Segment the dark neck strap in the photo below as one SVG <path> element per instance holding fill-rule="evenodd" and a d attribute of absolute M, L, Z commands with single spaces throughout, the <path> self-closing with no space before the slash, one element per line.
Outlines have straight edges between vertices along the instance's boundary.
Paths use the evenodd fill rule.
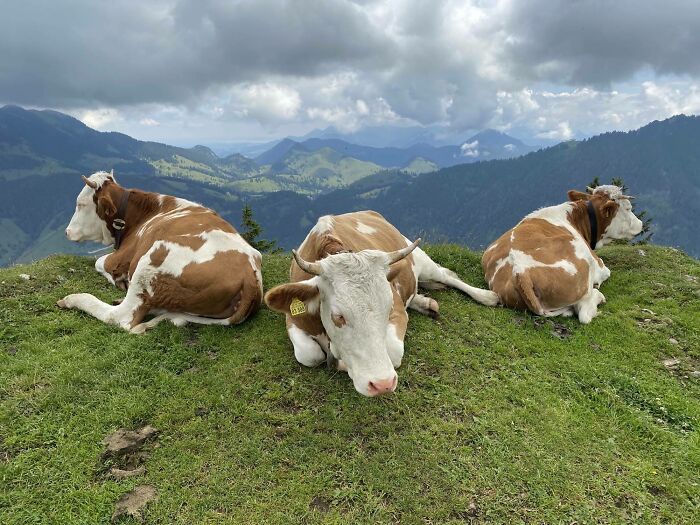
<path fill-rule="evenodd" d="M 115 250 L 119 249 L 126 226 L 125 218 L 130 194 L 130 190 L 125 190 L 120 200 L 116 215 L 112 222 L 112 226 L 114 230 L 114 236 L 115 240 L 114 247 Z"/>
<path fill-rule="evenodd" d="M 591 235 L 590 240 L 590 247 L 593 251 L 597 243 L 598 233 L 598 226 L 596 213 L 594 208 L 590 200 L 587 203 L 587 208 L 588 216 L 590 224 Z"/>

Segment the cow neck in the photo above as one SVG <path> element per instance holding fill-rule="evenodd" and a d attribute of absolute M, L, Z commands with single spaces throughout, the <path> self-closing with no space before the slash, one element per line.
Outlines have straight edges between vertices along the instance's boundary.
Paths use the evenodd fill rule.
<path fill-rule="evenodd" d="M 116 214 L 112 222 L 112 227 L 114 231 L 114 239 L 115 237 L 114 249 L 118 250 L 121 244 L 122 238 L 125 232 L 126 224 L 125 220 L 131 191 L 127 189 L 123 191 L 117 210 Z"/>
<path fill-rule="evenodd" d="M 115 240 L 114 247 L 115 251 L 121 246 L 126 238 L 156 212 L 158 207 L 156 195 L 137 190 L 131 190 L 119 187 L 118 205 L 116 214 L 110 225 Z"/>
<path fill-rule="evenodd" d="M 586 203 L 587 210 L 589 222 L 590 232 L 590 236 L 589 245 L 592 250 L 594 250 L 598 240 L 598 222 L 597 218 L 596 211 L 591 200 L 587 200 Z"/>

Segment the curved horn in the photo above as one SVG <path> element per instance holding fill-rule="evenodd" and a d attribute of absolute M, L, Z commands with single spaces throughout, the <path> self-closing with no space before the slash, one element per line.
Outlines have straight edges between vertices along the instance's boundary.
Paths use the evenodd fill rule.
<path fill-rule="evenodd" d="M 305 260 L 298 254 L 296 250 L 292 250 L 292 254 L 296 262 L 301 269 L 310 274 L 317 276 L 321 274 L 321 265 L 317 262 L 309 262 Z"/>
<path fill-rule="evenodd" d="M 404 248 L 394 251 L 386 253 L 389 265 L 399 261 L 409 255 L 421 242 L 421 238 L 418 238 L 410 245 Z"/>
<path fill-rule="evenodd" d="M 589 186 L 586 187 L 588 188 L 586 188 L 589 193 L 593 194 L 595 190 L 596 189 Z"/>
<path fill-rule="evenodd" d="M 86 185 L 93 189 L 96 189 L 97 187 L 97 183 L 88 179 L 88 178 L 83 175 L 81 177 Z"/>
<path fill-rule="evenodd" d="M 635 199 L 635 197 L 633 196 L 621 195 L 620 198 L 631 200 Z"/>

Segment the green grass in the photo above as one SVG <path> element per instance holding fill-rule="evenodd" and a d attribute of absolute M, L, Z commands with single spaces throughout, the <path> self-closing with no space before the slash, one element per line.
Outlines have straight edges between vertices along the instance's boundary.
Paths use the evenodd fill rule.
<path fill-rule="evenodd" d="M 265 309 L 241 327 L 174 327 L 164 323 L 142 337 L 130 335 L 77 312 L 58 310 L 53 303 L 67 293 L 89 290 L 105 300 L 121 296 L 94 272 L 90 259 L 64 256 L 49 259 L 0 271 L 0 524 L 107 524 L 117 498 L 137 484 L 153 483 L 160 498 L 146 509 L 146 523 L 175 524 L 399 523 L 404 524 L 523 523 L 696 523 L 700 512 L 700 381 L 691 372 L 700 369 L 700 263 L 674 250 L 647 246 L 643 257 L 636 248 L 615 246 L 600 251 L 613 273 L 602 289 L 608 301 L 591 325 L 582 326 L 572 319 L 557 320 L 559 332 L 571 332 L 565 340 L 556 336 L 552 322 L 505 309 L 481 307 L 454 290 L 431 293 L 440 303 L 442 316 L 437 322 L 412 311 L 397 394 L 379 399 L 361 398 L 345 375 L 322 369 L 306 369 L 295 362 L 281 316 Z M 100 474 L 101 438 L 120 427 L 136 428 L 147 422 L 161 430 L 159 445 L 146 462 L 146 476 L 122 481 L 105 480 Z M 428 253 L 472 283 L 483 285 L 478 255 L 453 246 L 435 246 Z M 268 256 L 265 261 L 266 288 L 286 280 L 288 257 Z M 661 361 L 672 356 L 682 360 L 678 368 L 668 371 Z M 19 273 L 30 273 L 32 280 L 20 280 Z"/>

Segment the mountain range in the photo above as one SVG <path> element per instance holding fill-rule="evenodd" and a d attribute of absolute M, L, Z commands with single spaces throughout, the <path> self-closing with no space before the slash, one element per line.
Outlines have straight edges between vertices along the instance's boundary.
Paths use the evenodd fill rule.
<path fill-rule="evenodd" d="M 307 138 L 300 142 L 287 138 L 253 159 L 235 153 L 221 158 L 207 147 L 181 148 L 150 142 L 142 142 L 122 134 L 97 132 L 65 114 L 5 106 L 0 111 L 0 265 L 29 260 L 57 251 L 84 253 L 87 247 L 68 243 L 62 234 L 81 186 L 79 175 L 113 167 L 121 184 L 186 197 L 211 206 L 237 226 L 243 204 L 249 203 L 267 238 L 275 238 L 285 249 L 297 245 L 319 215 L 371 208 L 383 213 L 407 235 L 454 241 L 479 249 L 536 207 L 563 202 L 569 188 L 583 188 L 596 176 L 604 183 L 621 176 L 654 221 L 655 241 L 678 246 L 695 255 L 700 255 L 700 238 L 695 230 L 700 211 L 700 118 L 681 116 L 652 123 L 636 131 L 607 133 L 582 141 L 571 141 L 514 158 L 460 164 L 466 151 L 478 150 L 483 157 L 531 151 L 529 147 L 508 136 L 487 130 L 459 146 L 416 144 L 409 148 L 364 146 L 333 138 Z"/>

